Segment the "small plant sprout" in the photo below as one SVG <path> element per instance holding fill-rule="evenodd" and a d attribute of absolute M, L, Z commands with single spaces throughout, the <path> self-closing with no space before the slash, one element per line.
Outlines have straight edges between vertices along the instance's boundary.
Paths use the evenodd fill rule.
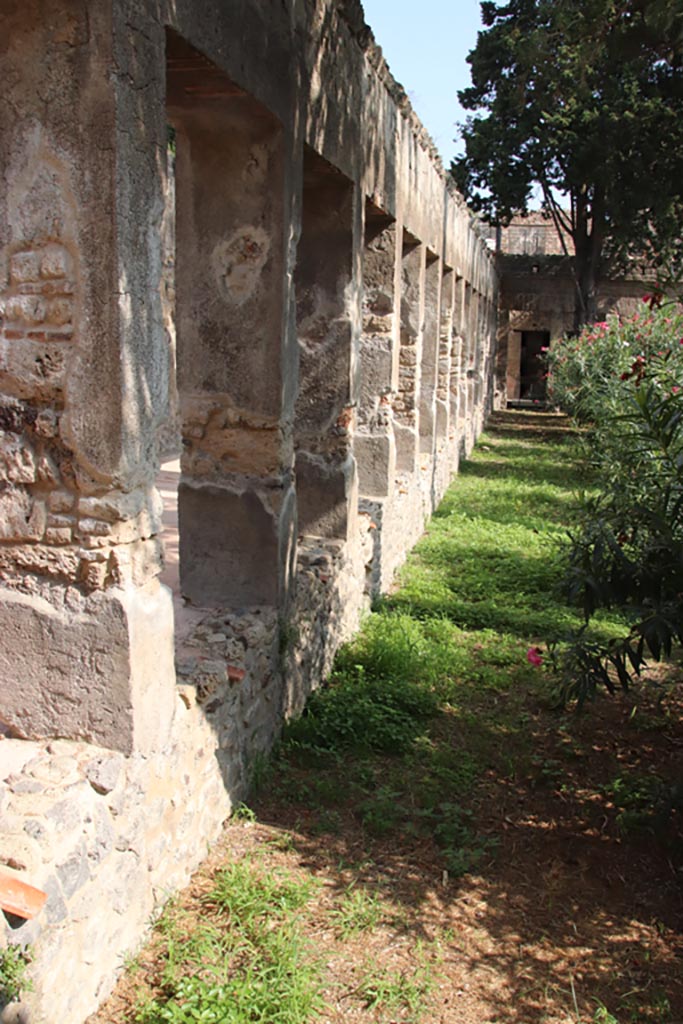
<path fill-rule="evenodd" d="M 10 944 L 0 951 L 0 1006 L 18 1000 L 23 992 L 32 990 L 32 983 L 26 974 L 32 959 L 32 953 L 30 947 L 24 947 L 14 944 Z"/>

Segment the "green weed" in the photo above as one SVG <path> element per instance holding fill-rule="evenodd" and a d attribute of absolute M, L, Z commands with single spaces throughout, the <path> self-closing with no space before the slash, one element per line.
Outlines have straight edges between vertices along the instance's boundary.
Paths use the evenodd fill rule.
<path fill-rule="evenodd" d="M 30 947 L 22 947 L 16 944 L 10 944 L 0 951 L 0 1006 L 18 999 L 21 993 L 32 989 L 32 983 L 27 974 L 27 970 L 32 958 Z"/>
<path fill-rule="evenodd" d="M 246 804 L 242 802 L 237 804 L 232 813 L 232 819 L 253 822 L 256 820 L 256 813 Z"/>
<path fill-rule="evenodd" d="M 296 918 L 310 897 L 314 883 L 266 871 L 246 860 L 223 868 L 216 874 L 212 889 L 203 897 L 204 915 L 201 923 L 173 909 L 163 915 L 156 929 L 164 937 L 155 991 L 140 998 L 135 1019 L 138 1024 L 188 1024 L 199 1021 L 215 1024 L 243 1024 L 247 1021 L 271 1021 L 280 1024 L 310 1024 L 321 1003 L 319 967 Z"/>
<path fill-rule="evenodd" d="M 616 1017 L 611 1014 L 600 1000 L 595 1000 L 597 1007 L 593 1016 L 593 1024 L 620 1024 Z"/>
<path fill-rule="evenodd" d="M 215 875 L 213 889 L 203 898 L 206 903 L 227 913 L 243 928 L 248 928 L 256 919 L 265 918 L 283 917 L 301 908 L 310 898 L 313 888 L 312 879 L 297 880 L 269 872 L 262 872 L 249 861 L 245 860 L 221 868 Z"/>
<path fill-rule="evenodd" d="M 396 828 L 402 819 L 401 796 L 401 791 L 386 785 L 379 787 L 375 792 L 360 803 L 359 808 L 360 817 L 365 828 L 374 836 L 385 836 Z"/>
<path fill-rule="evenodd" d="M 333 912 L 332 916 L 341 939 L 346 939 L 358 933 L 375 927 L 383 917 L 383 907 L 377 896 L 373 895 L 362 889 L 350 887 L 346 892 L 338 906 Z"/>
<path fill-rule="evenodd" d="M 661 778 L 653 774 L 626 772 L 617 776 L 603 787 L 603 791 L 613 802 L 617 810 L 617 825 L 623 833 L 651 830 L 654 826 L 657 813 L 664 799 L 664 784 Z"/>
<path fill-rule="evenodd" d="M 375 966 L 366 968 L 357 991 L 368 1009 L 380 1009 L 393 1014 L 401 1013 L 401 1020 L 407 1022 L 415 1022 L 419 1020 L 426 1009 L 429 997 L 435 984 L 434 966 L 427 957 L 423 949 L 419 948 L 417 952 L 417 966 L 411 971 L 390 970 Z"/>

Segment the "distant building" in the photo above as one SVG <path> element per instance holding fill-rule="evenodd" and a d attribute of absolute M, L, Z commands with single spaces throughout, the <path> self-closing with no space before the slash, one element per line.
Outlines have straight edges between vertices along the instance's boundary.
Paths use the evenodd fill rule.
<path fill-rule="evenodd" d="M 499 407 L 505 407 L 506 403 L 544 401 L 546 396 L 545 370 L 541 352 L 554 339 L 572 330 L 574 321 L 575 287 L 571 263 L 573 248 L 570 237 L 561 238 L 552 220 L 540 211 L 532 211 L 526 215 L 517 217 L 505 228 L 488 227 L 486 232 L 490 248 L 496 252 L 500 278 L 496 402 Z M 644 285 L 641 277 L 603 279 L 599 291 L 600 319 L 615 311 L 628 315 L 639 309 Z"/>

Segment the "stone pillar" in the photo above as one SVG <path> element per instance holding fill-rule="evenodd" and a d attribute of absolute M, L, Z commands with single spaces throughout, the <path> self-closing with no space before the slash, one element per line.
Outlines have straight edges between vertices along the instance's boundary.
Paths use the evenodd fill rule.
<path fill-rule="evenodd" d="M 475 440 L 481 428 L 483 419 L 483 410 L 484 390 L 483 385 L 487 355 L 487 346 L 488 338 L 486 330 L 486 300 L 483 294 L 476 292 L 476 342 L 474 356 L 474 392 L 473 405 L 475 412 Z"/>
<path fill-rule="evenodd" d="M 420 372 L 423 332 L 426 255 L 425 247 L 403 230 L 401 279 L 399 369 L 398 394 L 394 403 L 397 456 L 397 472 L 411 474 L 417 471 L 419 448 L 419 414 Z"/>
<path fill-rule="evenodd" d="M 507 348 L 506 381 L 507 399 L 512 400 L 519 400 L 521 391 L 521 346 L 522 332 L 518 330 L 507 329 Z M 508 312 L 508 325 L 510 318 Z"/>
<path fill-rule="evenodd" d="M 476 403 L 477 389 L 478 350 L 480 341 L 479 328 L 479 293 L 473 285 L 468 285 L 469 300 L 468 305 L 468 333 L 467 376 L 467 447 L 468 454 L 472 449 L 476 435 L 478 411 Z"/>
<path fill-rule="evenodd" d="M 474 332 L 473 319 L 473 292 L 471 284 L 468 280 L 464 279 L 463 286 L 462 338 L 461 381 L 461 392 L 460 411 L 462 427 L 463 449 L 465 454 L 469 454 L 471 433 L 470 423 L 472 415 L 471 365 L 472 361 Z"/>
<path fill-rule="evenodd" d="M 157 428 L 167 415 L 168 357 L 160 300 L 162 193 L 166 138 L 163 92 L 163 38 L 115 29 L 110 3 L 28 1 L 3 13 L 6 44 L 0 57 L 4 96 L 0 174 L 8 186 L 0 195 L 0 301 L 4 311 L 0 366 L 0 421 L 4 430 L 0 452 L 0 719 L 17 737 L 78 737 L 126 751 L 154 749 L 164 743 L 174 706 L 173 628 L 170 597 L 156 579 L 160 569 L 159 504 L 154 487 Z"/>
<path fill-rule="evenodd" d="M 441 305 L 438 370 L 436 400 L 436 429 L 437 445 L 442 444 L 449 438 L 451 424 L 455 419 L 458 410 L 452 409 L 451 376 L 457 377 L 453 359 L 453 330 L 455 274 L 450 268 L 444 267 L 441 285 Z"/>
<path fill-rule="evenodd" d="M 285 143 L 280 122 L 177 37 L 169 38 L 168 104 L 170 118 L 176 129 L 176 294 L 178 385 L 183 437 L 182 472 L 178 495 L 180 578 L 182 595 L 197 606 L 275 605 L 286 569 L 286 543 L 295 516 L 290 446 L 283 425 L 289 413 L 284 405 L 283 335 L 286 328 L 285 254 L 286 224 Z"/>
<path fill-rule="evenodd" d="M 489 415 L 495 406 L 496 400 L 496 382 L 498 351 L 497 340 L 497 313 L 495 303 L 491 296 L 487 296 L 486 303 L 487 316 L 486 320 L 487 352 L 486 372 L 484 380 L 485 410 L 485 418 Z"/>
<path fill-rule="evenodd" d="M 459 431 L 459 388 L 461 349 L 462 339 L 460 333 L 461 278 L 453 271 L 452 278 L 451 352 L 451 370 L 449 380 L 449 442 L 457 447 L 457 438 Z"/>
<path fill-rule="evenodd" d="M 431 454 L 434 450 L 436 435 L 436 395 L 438 372 L 440 335 L 441 260 L 433 253 L 427 251 L 425 271 L 423 335 L 420 380 L 420 404 L 419 417 L 420 451 L 425 454 Z"/>
<path fill-rule="evenodd" d="M 394 221 L 368 201 L 366 207 L 363 264 L 363 317 L 360 356 L 360 391 L 357 428 L 354 438 L 354 450 L 358 466 L 360 496 L 385 498 L 393 490 L 396 468 L 396 450 L 393 425 L 392 397 L 396 390 L 398 373 L 397 344 L 398 305 L 396 292 L 397 264 L 397 233 Z"/>
<path fill-rule="evenodd" d="M 296 406 L 295 432 L 296 454 L 296 480 L 300 534 L 328 538 L 346 539 L 352 530 L 357 510 L 357 472 L 351 444 L 355 415 L 355 379 L 360 330 L 359 295 L 360 285 L 355 267 L 355 250 L 360 251 L 362 214 L 352 182 L 307 147 L 304 158 L 304 185 L 302 201 L 302 225 L 295 275 L 300 372 L 300 388 Z"/>
<path fill-rule="evenodd" d="M 463 436 L 466 412 L 466 347 L 465 338 L 466 330 L 465 307 L 465 281 L 463 277 L 458 276 L 455 283 L 454 306 L 454 327 L 453 358 L 454 368 L 451 378 L 452 405 L 455 409 L 455 430 L 457 438 L 458 452 L 460 456 Z"/>

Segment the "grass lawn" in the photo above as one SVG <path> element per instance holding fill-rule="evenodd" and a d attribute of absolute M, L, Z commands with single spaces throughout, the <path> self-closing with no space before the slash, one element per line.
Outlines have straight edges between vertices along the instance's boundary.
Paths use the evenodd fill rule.
<path fill-rule="evenodd" d="M 527 662 L 526 649 L 557 638 L 580 619 L 558 594 L 561 540 L 570 526 L 578 488 L 591 486 L 578 467 L 572 435 L 559 417 L 500 413 L 457 478 L 390 595 L 368 619 L 358 637 L 340 653 L 330 682 L 313 696 L 302 719 L 290 724 L 270 762 L 256 766 L 252 805 L 238 813 L 188 891 L 171 903 L 112 998 L 91 1022 L 188 1022 L 302 1024 L 309 1022 L 492 1024 L 680 1024 L 683 1020 L 681 821 L 664 813 L 671 788 L 681 777 L 683 687 L 676 666 L 665 667 L 628 694 L 595 700 L 582 715 L 557 707 L 552 677 Z M 593 628 L 608 633 L 621 624 L 604 616 Z"/>

